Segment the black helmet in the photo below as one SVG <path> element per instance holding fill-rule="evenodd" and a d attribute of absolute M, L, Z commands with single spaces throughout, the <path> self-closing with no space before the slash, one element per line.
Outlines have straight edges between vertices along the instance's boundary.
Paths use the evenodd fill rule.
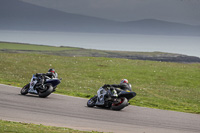
<path fill-rule="evenodd" d="M 47 71 L 55 74 L 55 69 L 52 69 L 52 68 Z"/>

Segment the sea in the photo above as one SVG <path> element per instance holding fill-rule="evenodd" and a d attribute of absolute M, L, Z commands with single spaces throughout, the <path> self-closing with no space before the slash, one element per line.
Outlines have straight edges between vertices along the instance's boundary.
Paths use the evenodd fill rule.
<path fill-rule="evenodd" d="M 110 34 L 104 33 L 84 33 L 70 32 L 66 32 L 32 31 L 22 31 L 4 30 L 0 30 L 0 41 L 7 42 L 12 42 L 25 43 L 41 45 L 58 46 L 56 47 L 63 46 L 77 47 L 89 49 L 107 50 L 124 51 L 147 52 L 162 52 L 182 54 L 192 56 L 200 57 L 200 36 L 181 36 L 151 35 L 129 34 L 114 34 L 108 33 Z"/>

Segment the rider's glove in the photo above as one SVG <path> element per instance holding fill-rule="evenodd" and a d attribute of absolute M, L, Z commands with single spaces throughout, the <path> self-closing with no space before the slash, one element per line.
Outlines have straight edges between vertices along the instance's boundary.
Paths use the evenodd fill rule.
<path fill-rule="evenodd" d="M 110 85 L 108 84 L 106 84 L 102 87 L 105 88 L 110 87 Z"/>

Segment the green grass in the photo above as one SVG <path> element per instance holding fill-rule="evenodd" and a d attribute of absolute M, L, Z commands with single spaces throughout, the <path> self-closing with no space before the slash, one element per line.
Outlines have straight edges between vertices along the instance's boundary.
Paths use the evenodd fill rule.
<path fill-rule="evenodd" d="M 115 58 L 95 57 L 71 57 L 51 55 L 30 52 L 28 53 L 14 53 L 0 52 L 0 83 L 5 84 L 22 87 L 30 81 L 32 74 L 39 73 L 45 73 L 50 68 L 55 68 L 59 76 L 63 78 L 62 83 L 58 87 L 56 93 L 89 98 L 96 94 L 99 87 L 105 84 L 110 84 L 119 83 L 122 78 L 127 78 L 132 85 L 133 90 L 137 93 L 136 97 L 129 102 L 133 105 L 162 109 L 193 113 L 200 113 L 200 64 L 195 64 L 173 63 L 149 61 L 133 60 Z M 33 46 L 39 48 L 44 46 L 26 45 L 27 49 L 31 49 Z M 17 45 L 16 43 L 11 49 L 15 50 Z M 3 47 L 0 43 L 0 49 Z M 51 47 L 52 50 L 54 47 Z"/>
<path fill-rule="evenodd" d="M 40 124 L 40 125 L 33 124 L 29 123 L 24 123 L 18 122 L 6 121 L 0 120 L 0 132 L 2 133 L 6 132 L 21 133 L 100 133 L 95 131 L 90 132 L 84 131 L 75 130 L 68 128 L 62 127 L 46 126 Z"/>

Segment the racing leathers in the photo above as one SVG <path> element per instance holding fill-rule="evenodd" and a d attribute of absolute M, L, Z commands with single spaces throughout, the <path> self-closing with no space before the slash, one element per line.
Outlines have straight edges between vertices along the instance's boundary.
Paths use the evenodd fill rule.
<path fill-rule="evenodd" d="M 127 83 L 119 83 L 121 84 L 117 84 L 107 85 L 107 84 L 102 87 L 110 87 L 110 88 L 112 92 L 111 98 L 112 97 L 117 97 L 117 93 L 118 94 L 122 91 L 127 91 L 132 93 L 133 97 L 137 96 L 136 95 L 136 93 L 132 91 L 131 84 Z"/>

